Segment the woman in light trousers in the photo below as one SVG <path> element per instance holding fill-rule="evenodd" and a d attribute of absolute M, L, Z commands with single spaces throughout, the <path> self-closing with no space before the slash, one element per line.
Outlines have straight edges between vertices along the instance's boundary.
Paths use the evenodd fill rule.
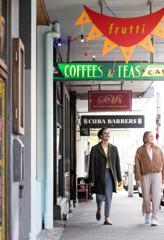
<path fill-rule="evenodd" d="M 142 210 L 143 214 L 145 217 L 145 224 L 150 224 L 151 222 L 151 226 L 157 226 L 158 224 L 158 218 L 160 205 L 161 193 L 161 184 L 164 183 L 164 156 L 162 151 L 158 146 L 154 145 L 153 141 L 154 139 L 153 133 L 150 131 L 146 131 L 143 136 L 143 140 L 144 144 L 140 147 L 137 149 L 135 157 L 135 176 L 136 184 L 137 186 L 142 188 L 142 195 L 143 199 Z"/>

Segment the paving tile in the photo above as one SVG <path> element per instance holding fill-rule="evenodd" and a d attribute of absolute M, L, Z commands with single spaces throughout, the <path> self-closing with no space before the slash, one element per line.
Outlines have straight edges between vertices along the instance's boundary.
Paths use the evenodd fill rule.
<path fill-rule="evenodd" d="M 91 200 L 86 203 L 80 203 L 73 211 L 73 213 L 69 220 L 65 222 L 65 228 L 62 228 L 62 232 L 60 232 L 60 237 L 55 236 L 55 235 L 50 238 L 44 238 L 42 239 L 51 240 L 100 240 L 147 240 L 145 239 L 154 240 L 164 240 L 164 207 L 161 207 L 159 219 L 159 226 L 153 227 L 144 224 L 144 218 L 141 211 L 142 199 L 136 194 L 132 197 L 128 197 L 127 192 L 123 191 L 113 195 L 113 199 L 111 217 L 113 224 L 112 226 L 103 225 L 104 219 L 102 210 L 102 219 L 97 223 L 95 216 L 96 208 L 96 204 L 95 199 Z"/>

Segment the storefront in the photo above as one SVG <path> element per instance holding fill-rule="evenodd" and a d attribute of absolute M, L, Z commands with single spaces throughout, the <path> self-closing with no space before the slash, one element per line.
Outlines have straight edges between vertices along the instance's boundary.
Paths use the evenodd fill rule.
<path fill-rule="evenodd" d="M 5 41 L 6 21 L 6 7 L 5 2 L 7 1 L 0 1 L 0 239 L 4 240 L 5 238 L 6 240 L 6 92 L 7 72 L 7 68 L 5 62 L 6 57 L 5 44 L 4 46 Z"/>
<path fill-rule="evenodd" d="M 5 122 L 6 116 L 5 118 L 6 112 L 5 114 L 6 108 L 5 104 L 6 100 L 6 79 L 7 77 L 5 65 L 3 69 L 3 63 L 0 62 L 0 239 L 4 240 L 6 235 L 6 153 L 5 134 Z"/>

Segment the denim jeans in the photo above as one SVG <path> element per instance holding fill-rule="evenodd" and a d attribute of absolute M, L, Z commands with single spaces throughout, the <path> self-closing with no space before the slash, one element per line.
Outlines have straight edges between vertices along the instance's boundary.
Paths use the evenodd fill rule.
<path fill-rule="evenodd" d="M 105 202 L 104 213 L 105 217 L 109 217 L 111 209 L 112 197 L 113 191 L 113 187 L 112 174 L 110 169 L 106 169 L 105 176 L 105 197 L 104 195 L 96 194 L 96 198 L 97 208 L 101 208 L 102 205 L 102 201 L 105 200 Z"/>

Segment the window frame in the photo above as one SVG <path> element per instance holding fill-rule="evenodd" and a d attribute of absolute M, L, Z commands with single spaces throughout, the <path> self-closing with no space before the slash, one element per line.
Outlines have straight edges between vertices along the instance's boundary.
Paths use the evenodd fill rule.
<path fill-rule="evenodd" d="M 20 135 L 24 135 L 25 133 L 25 53 L 24 46 L 20 38 L 13 38 L 13 112 L 12 110 L 13 116 L 13 133 Z"/>

